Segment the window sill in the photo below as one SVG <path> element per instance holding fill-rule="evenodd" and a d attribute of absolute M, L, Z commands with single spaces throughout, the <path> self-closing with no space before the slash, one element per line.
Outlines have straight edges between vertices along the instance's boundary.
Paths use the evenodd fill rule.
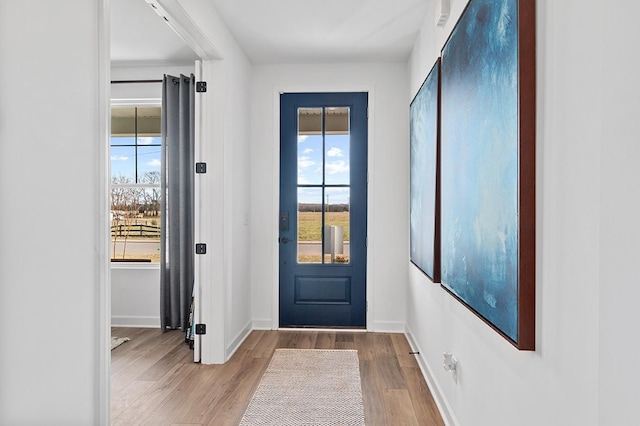
<path fill-rule="evenodd" d="M 111 269 L 126 270 L 160 270 L 160 263 L 144 262 L 110 262 Z"/>

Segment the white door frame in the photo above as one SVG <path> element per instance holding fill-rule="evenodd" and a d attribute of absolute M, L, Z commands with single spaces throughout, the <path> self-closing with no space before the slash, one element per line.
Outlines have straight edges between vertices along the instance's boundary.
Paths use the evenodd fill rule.
<path fill-rule="evenodd" d="M 354 85 L 316 84 L 307 86 L 295 85 L 279 85 L 273 89 L 273 137 L 272 141 L 273 175 L 273 184 L 272 213 L 274 218 L 279 218 L 280 202 L 280 95 L 285 93 L 362 92 L 368 92 L 368 118 L 367 133 L 368 152 L 367 223 L 372 225 L 375 215 L 373 207 L 374 193 L 368 189 L 372 187 L 374 172 L 374 134 L 375 88 L 370 85 Z M 272 316 L 271 327 L 275 330 L 279 329 L 279 245 L 278 241 L 279 229 L 277 219 L 271 229 L 272 235 L 272 264 L 275 265 L 272 272 Z M 367 250 L 367 263 L 366 270 L 367 278 L 366 301 L 367 306 L 366 319 L 366 331 L 373 331 L 374 306 L 373 299 L 375 278 L 372 273 L 373 255 L 372 250 Z M 368 225 L 367 232 L 367 244 L 370 248 L 372 244 Z"/>
<path fill-rule="evenodd" d="M 98 267 L 98 327 L 96 347 L 98 352 L 97 391 L 97 424 L 110 425 L 110 374 L 111 354 L 110 350 L 111 318 L 111 307 L 109 243 L 109 169 L 110 111 L 111 107 L 110 92 L 110 36 L 111 32 L 110 11 L 110 0 L 97 0 L 98 22 L 98 42 L 99 82 L 97 137 L 100 145 L 97 170 L 98 175 L 97 201 L 98 217 L 96 222 Z M 200 61 L 196 62 L 196 75 L 207 77 L 207 70 L 212 61 L 221 59 L 218 49 L 214 45 L 195 24 L 177 0 L 152 0 L 158 10 L 168 19 L 169 25 L 204 62 L 201 67 Z M 221 362 L 217 353 L 212 353 L 212 348 L 223 354 L 225 349 L 224 345 L 218 348 L 220 340 L 224 341 L 224 311 L 222 318 L 216 317 L 211 294 L 224 289 L 221 282 L 214 286 L 211 279 L 202 280 L 209 275 L 201 260 L 197 260 L 195 273 L 196 288 L 200 294 L 199 320 L 210 324 L 207 333 L 197 345 L 202 349 L 202 363 L 224 362 L 223 356 Z M 196 152 L 202 154 L 202 140 L 211 140 L 214 136 L 211 127 L 198 117 L 196 121 Z M 196 194 L 196 241 L 205 230 L 202 225 L 210 216 L 202 215 L 203 205 Z M 197 115 L 209 114 L 214 104 L 210 97 L 206 100 L 199 100 L 196 107 Z M 197 194 L 202 192 L 202 182 L 196 185 Z M 201 358 L 194 354 L 194 360 Z"/>
<path fill-rule="evenodd" d="M 99 424 L 104 425 L 110 425 L 110 373 L 111 355 L 110 351 L 111 317 L 111 285 L 109 239 L 110 231 L 109 215 L 110 205 L 109 194 L 110 172 L 109 157 L 110 120 L 110 0 L 98 0 L 98 32 L 99 70 L 98 81 L 99 85 L 98 106 L 99 116 L 97 129 L 99 142 L 97 172 L 97 198 L 98 216 L 96 220 L 98 268 L 98 328 L 98 385 L 97 404 L 98 408 Z"/>

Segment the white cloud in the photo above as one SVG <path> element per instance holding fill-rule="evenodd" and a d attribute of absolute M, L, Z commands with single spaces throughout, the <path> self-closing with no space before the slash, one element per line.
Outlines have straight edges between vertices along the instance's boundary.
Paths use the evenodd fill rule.
<path fill-rule="evenodd" d="M 153 143 L 157 143 L 160 141 L 154 140 L 156 138 L 150 137 L 138 137 L 137 139 L 138 145 L 149 145 Z"/>
<path fill-rule="evenodd" d="M 298 143 L 301 143 L 305 141 L 308 137 L 308 135 L 298 135 Z"/>
<path fill-rule="evenodd" d="M 309 184 L 312 183 L 301 174 L 301 171 L 299 171 L 298 178 L 298 184 L 304 185 L 305 184 Z"/>
<path fill-rule="evenodd" d="M 111 156 L 111 160 L 116 161 L 126 161 L 130 158 L 126 156 L 119 156 L 115 155 L 117 156 Z"/>
<path fill-rule="evenodd" d="M 305 154 L 308 154 L 313 153 L 313 149 L 309 148 L 308 148 L 302 151 L 304 152 L 301 153 Z"/>
<path fill-rule="evenodd" d="M 331 147 L 327 152 L 327 156 L 330 157 L 343 157 L 343 151 L 339 148 L 335 147 Z"/>
<path fill-rule="evenodd" d="M 311 167 L 316 164 L 315 163 L 314 161 L 309 158 L 311 157 L 299 157 L 298 161 L 298 165 L 299 167 L 304 169 L 305 168 Z"/>
<path fill-rule="evenodd" d="M 333 162 L 329 163 L 326 164 L 326 173 L 332 175 L 340 173 L 349 172 L 350 169 L 348 164 L 343 160 Z"/>
<path fill-rule="evenodd" d="M 146 165 L 153 167 L 157 167 L 161 166 L 161 161 L 158 159 L 153 159 L 147 162 L 146 161 Z"/>

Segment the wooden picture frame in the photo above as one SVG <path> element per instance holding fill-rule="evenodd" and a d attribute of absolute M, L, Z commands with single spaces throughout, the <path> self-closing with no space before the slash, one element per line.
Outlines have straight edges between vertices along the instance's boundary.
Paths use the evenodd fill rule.
<path fill-rule="evenodd" d="M 440 62 L 438 58 L 410 105 L 410 261 L 435 283 L 440 283 L 440 205 L 439 182 L 440 108 Z"/>
<path fill-rule="evenodd" d="M 536 203 L 535 199 L 536 139 L 535 0 L 470 0 L 441 52 L 441 153 L 442 287 L 520 350 L 535 350 L 535 333 Z"/>

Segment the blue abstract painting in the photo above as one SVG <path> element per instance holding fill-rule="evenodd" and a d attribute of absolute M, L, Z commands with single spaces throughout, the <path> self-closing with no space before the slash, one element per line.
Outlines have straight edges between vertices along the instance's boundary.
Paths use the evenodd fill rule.
<path fill-rule="evenodd" d="M 438 95 L 439 61 L 432 69 L 411 104 L 410 111 L 410 257 L 413 263 L 431 278 L 434 282 L 438 282 L 440 275 L 435 260 L 436 243 L 435 239 L 436 221 L 436 176 L 438 129 Z"/>
<path fill-rule="evenodd" d="M 518 247 L 519 231 L 518 190 L 519 186 L 518 9 L 518 0 L 471 0 L 442 51 L 441 187 L 442 193 L 442 285 L 478 314 L 513 341 L 518 342 Z"/>

